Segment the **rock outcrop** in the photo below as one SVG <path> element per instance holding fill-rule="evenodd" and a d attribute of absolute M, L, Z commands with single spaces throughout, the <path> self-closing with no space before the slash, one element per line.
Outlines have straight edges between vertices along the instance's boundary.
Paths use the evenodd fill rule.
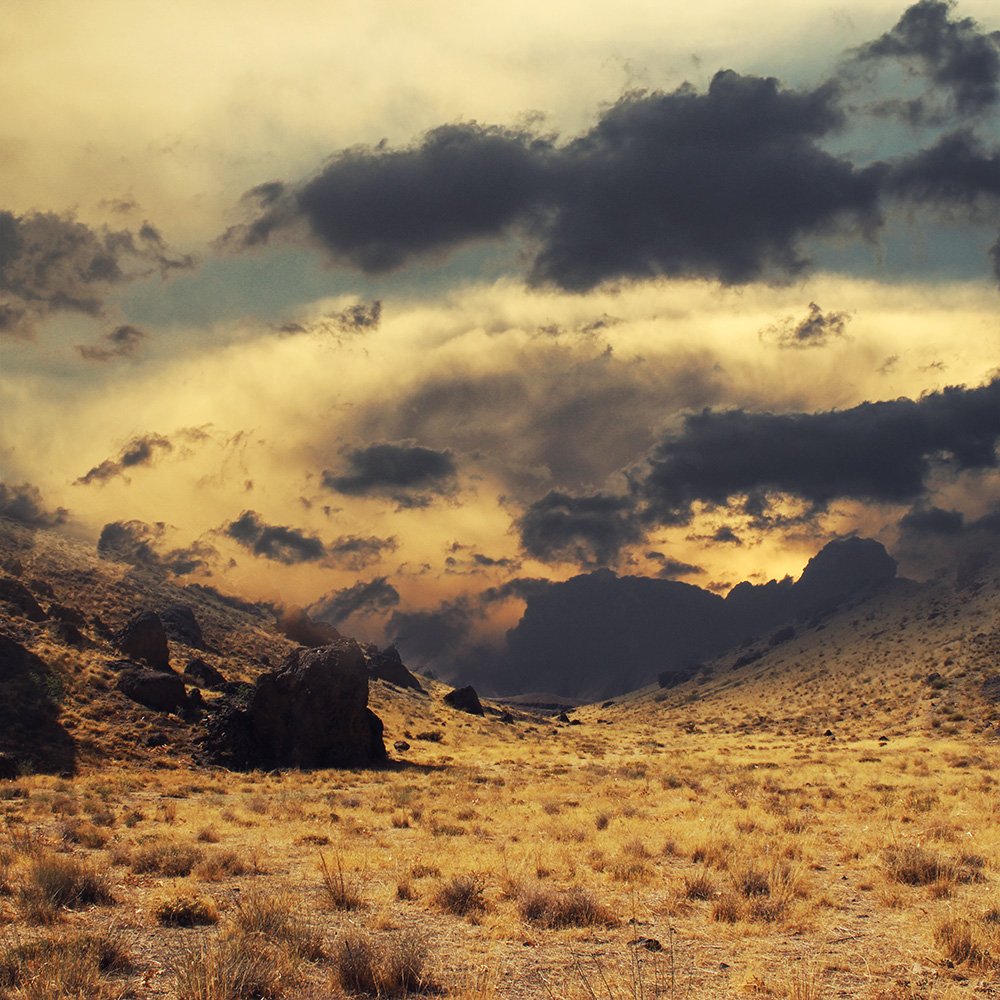
<path fill-rule="evenodd" d="M 19 581 L 9 577 L 0 577 L 0 600 L 11 606 L 19 616 L 34 622 L 41 622 L 47 619 L 47 615 L 27 587 Z"/>
<path fill-rule="evenodd" d="M 169 670 L 169 656 L 166 631 L 159 615 L 153 612 L 145 611 L 134 616 L 114 637 L 114 645 L 129 658 L 142 661 L 155 670 Z"/>
<path fill-rule="evenodd" d="M 484 711 L 476 691 L 471 685 L 453 690 L 444 695 L 444 702 L 455 709 L 474 715 L 483 716 Z"/>
<path fill-rule="evenodd" d="M 160 618 L 166 633 L 170 639 L 196 649 L 205 649 L 202 630 L 193 610 L 189 605 L 177 604 L 169 607 L 160 613 Z"/>
<path fill-rule="evenodd" d="M 402 688 L 411 689 L 421 693 L 426 693 L 417 679 L 405 666 L 398 651 L 394 645 L 380 651 L 375 645 L 363 646 L 369 672 L 372 677 L 388 682 Z"/>
<path fill-rule="evenodd" d="M 232 766 L 272 768 L 279 767 L 316 768 L 357 765 L 386 759 L 381 720 L 368 708 L 368 672 L 362 650 L 353 639 L 339 639 L 329 645 L 291 652 L 278 670 L 262 674 L 246 695 L 233 697 L 207 721 L 206 749 L 211 757 Z"/>
<path fill-rule="evenodd" d="M 184 669 L 184 674 L 190 681 L 207 688 L 213 689 L 222 688 L 227 682 L 225 676 L 217 669 L 200 658 L 194 658 L 189 661 Z"/>

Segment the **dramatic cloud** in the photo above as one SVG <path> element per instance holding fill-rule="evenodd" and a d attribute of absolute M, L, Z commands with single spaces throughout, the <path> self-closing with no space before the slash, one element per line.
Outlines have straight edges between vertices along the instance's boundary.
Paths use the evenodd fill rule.
<path fill-rule="evenodd" d="M 671 93 L 630 93 L 602 115 L 594 129 L 558 148 L 549 137 L 475 124 L 443 126 L 428 133 L 419 144 L 407 150 L 359 149 L 339 153 L 319 175 L 294 189 L 272 182 L 247 195 L 259 208 L 255 220 L 226 234 L 229 245 L 250 247 L 303 220 L 334 258 L 372 274 L 392 270 L 419 254 L 453 249 L 469 239 L 501 236 L 517 223 L 531 231 L 540 244 L 530 280 L 582 291 L 610 279 L 692 275 L 736 283 L 800 274 L 808 262 L 800 243 L 807 236 L 848 228 L 869 234 L 879 225 L 878 196 L 882 166 L 859 168 L 822 150 L 816 141 L 843 124 L 835 87 L 828 84 L 804 93 L 783 89 L 776 79 L 718 72 L 704 95 L 687 85 Z"/>
<path fill-rule="evenodd" d="M 362 581 L 350 587 L 327 594 L 308 608 L 311 617 L 337 626 L 346 619 L 357 613 L 367 614 L 383 612 L 398 605 L 400 600 L 399 591 L 383 576 L 366 582 Z"/>
<path fill-rule="evenodd" d="M 399 546 L 395 537 L 360 536 L 342 536 L 327 545 L 326 549 L 331 561 L 344 568 L 357 571 L 381 559 L 384 554 L 394 551 Z"/>
<path fill-rule="evenodd" d="M 497 586 L 488 588 L 479 594 L 479 600 L 482 605 L 486 606 L 512 599 L 526 600 L 553 584 L 545 578 L 520 577 L 512 579 Z"/>
<path fill-rule="evenodd" d="M 545 561 L 567 561 L 586 566 L 603 565 L 616 561 L 623 547 L 641 539 L 642 531 L 630 499 L 603 493 L 586 496 L 574 496 L 551 490 L 547 495 L 530 506 L 517 522 L 522 546 L 529 555 Z"/>
<path fill-rule="evenodd" d="M 382 273 L 400 266 L 415 254 L 450 249 L 470 239 L 495 236 L 521 218 L 538 201 L 548 180 L 545 160 L 550 150 L 549 143 L 522 132 L 470 124 L 441 126 L 428 133 L 419 145 L 406 150 L 354 149 L 338 153 L 321 173 L 292 192 L 276 182 L 249 191 L 261 210 L 254 222 L 226 233 L 223 241 L 248 247 L 266 241 L 273 232 L 301 218 L 334 257 L 370 273 Z"/>
<path fill-rule="evenodd" d="M 427 610 L 397 611 L 392 614 L 387 626 L 387 632 L 407 662 L 430 667 L 452 660 L 457 649 L 467 638 L 473 626 L 481 615 L 479 609 L 465 596 L 442 602 L 438 607 Z"/>
<path fill-rule="evenodd" d="M 132 439 L 124 446 L 117 459 L 106 459 L 76 480 L 77 484 L 87 485 L 105 482 L 117 476 L 122 476 L 130 469 L 142 466 L 149 466 L 153 464 L 157 456 L 174 450 L 169 438 L 154 433 Z"/>
<path fill-rule="evenodd" d="M 53 527 L 65 523 L 70 513 L 65 508 L 59 507 L 52 511 L 46 509 L 42 496 L 37 487 L 29 483 L 23 483 L 19 485 L 8 485 L 0 480 L 0 517 L 4 517 L 30 527 Z"/>
<path fill-rule="evenodd" d="M 171 257 L 159 231 L 146 222 L 136 234 L 126 230 L 93 229 L 69 216 L 35 212 L 19 216 L 9 211 L 0 211 L 0 334 L 30 336 L 38 322 L 53 312 L 68 311 L 94 316 L 101 314 L 105 298 L 112 287 L 155 269 L 166 271 L 193 267 L 193 257 Z"/>
<path fill-rule="evenodd" d="M 84 359 L 102 362 L 118 358 L 133 357 L 136 353 L 142 342 L 148 335 L 134 326 L 125 324 L 117 327 L 103 338 L 104 346 L 78 345 L 77 349 Z"/>
<path fill-rule="evenodd" d="M 975 115 L 996 104 L 1000 95 L 1000 32 L 984 33 L 972 18 L 951 18 L 955 3 L 943 0 L 920 0 L 907 9 L 892 29 L 855 52 L 855 58 L 861 62 L 900 61 L 923 72 L 936 85 L 952 94 L 955 112 L 965 115 Z M 909 117 L 918 121 L 927 115 L 922 100 L 910 103 Z"/>
<path fill-rule="evenodd" d="M 810 302 L 807 316 L 798 322 L 788 318 L 761 331 L 760 336 L 762 340 L 774 342 L 781 348 L 807 348 L 824 346 L 832 340 L 843 337 L 851 315 L 846 312 L 825 312 L 814 302 Z"/>
<path fill-rule="evenodd" d="M 349 496 L 388 496 L 401 507 L 427 506 L 430 502 L 430 494 L 449 495 L 455 490 L 456 465 L 451 451 L 440 451 L 404 442 L 400 443 L 378 443 L 346 452 L 347 469 L 338 474 L 326 469 L 323 473 L 323 485 L 330 489 Z"/>
<path fill-rule="evenodd" d="M 663 553 L 658 551 L 650 551 L 645 553 L 646 559 L 658 563 L 660 567 L 657 573 L 658 577 L 665 579 L 673 579 L 679 577 L 704 574 L 705 570 L 699 566 L 687 563 L 667 556 Z"/>
<path fill-rule="evenodd" d="M 898 503 L 920 498 L 932 469 L 947 462 L 957 471 L 997 467 L 996 445 L 1000 434 L 1000 379 L 978 388 L 951 387 L 915 400 L 906 399 L 864 404 L 848 409 L 816 413 L 752 413 L 741 410 L 715 412 L 708 410 L 685 417 L 681 432 L 668 437 L 653 451 L 647 471 L 636 479 L 637 495 L 647 504 L 647 518 L 665 523 L 683 523 L 690 519 L 695 500 L 720 506 L 736 495 L 763 492 L 791 494 L 821 508 L 835 498 Z"/>
<path fill-rule="evenodd" d="M 962 512 L 955 510 L 947 510 L 934 506 L 928 507 L 915 507 L 900 519 L 899 526 L 905 532 L 919 534 L 927 534 L 953 536 L 962 533 L 965 519 Z"/>
<path fill-rule="evenodd" d="M 225 534 L 232 538 L 255 555 L 289 565 L 305 562 L 315 562 L 326 558 L 326 548 L 320 539 L 287 526 L 270 525 L 262 521 L 256 511 L 248 510 L 242 513 L 238 519 L 230 523 L 223 529 Z"/>
<path fill-rule="evenodd" d="M 97 544 L 98 553 L 104 558 L 119 560 L 133 565 L 165 570 L 176 575 L 185 575 L 210 568 L 218 559 L 218 552 L 214 547 L 200 540 L 187 547 L 162 550 L 161 544 L 167 533 L 167 526 L 161 522 L 153 525 L 137 520 L 112 522 L 104 525 Z"/>

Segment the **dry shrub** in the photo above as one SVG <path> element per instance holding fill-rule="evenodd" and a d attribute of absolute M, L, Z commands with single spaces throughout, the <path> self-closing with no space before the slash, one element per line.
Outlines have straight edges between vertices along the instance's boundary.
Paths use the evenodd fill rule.
<path fill-rule="evenodd" d="M 89 821 L 76 819 L 70 819 L 63 822 L 61 832 L 64 841 L 93 849 L 103 848 L 108 842 L 110 838 L 109 831 L 100 827 Z"/>
<path fill-rule="evenodd" d="M 330 869 L 324 856 L 320 853 L 321 887 L 326 900 L 332 909 L 349 911 L 359 909 L 362 905 L 362 898 L 353 881 L 348 879 L 344 872 L 341 858 L 338 853 L 335 859 L 336 871 Z"/>
<path fill-rule="evenodd" d="M 159 923 L 168 926 L 177 926 L 188 927 L 218 923 L 219 916 L 218 909 L 212 898 L 190 893 L 181 893 L 160 903 L 156 910 L 156 916 Z"/>
<path fill-rule="evenodd" d="M 409 992 L 426 992 L 434 989 L 434 983 L 423 974 L 427 956 L 426 946 L 421 938 L 413 933 L 389 937 L 360 932 L 351 932 L 339 942 L 334 958 L 335 973 L 341 987 L 346 990 L 368 996 L 385 997 L 402 996 Z"/>
<path fill-rule="evenodd" d="M 204 851 L 195 845 L 172 841 L 159 841 L 136 849 L 131 855 L 130 866 L 135 874 L 151 874 L 170 877 L 184 877 L 189 875 L 196 864 L 204 859 Z"/>
<path fill-rule="evenodd" d="M 236 909 L 235 924 L 239 931 L 246 935 L 260 935 L 268 941 L 303 959 L 315 961 L 324 957 L 324 946 L 321 932 L 310 926 L 300 913 L 295 900 L 287 894 L 267 894 L 261 892 L 248 894 L 242 898 Z"/>
<path fill-rule="evenodd" d="M 940 923 L 935 929 L 934 938 L 936 945 L 942 950 L 945 958 L 956 966 L 966 964 L 972 968 L 983 970 L 993 970 L 1000 969 L 1000 933 L 986 914 L 980 924 L 964 918 L 951 918 Z"/>
<path fill-rule="evenodd" d="M 444 911 L 460 916 L 483 913 L 487 907 L 484 897 L 484 886 L 482 878 L 473 874 L 454 877 L 440 887 L 435 895 L 435 902 Z"/>
<path fill-rule="evenodd" d="M 37 857 L 28 869 L 26 880 L 20 890 L 27 917 L 34 922 L 47 923 L 55 919 L 58 910 L 62 908 L 72 909 L 94 904 L 111 904 L 114 900 L 107 878 L 85 863 L 71 856 L 44 854 Z"/>
<path fill-rule="evenodd" d="M 15 989 L 20 1000 L 50 1000 L 54 997 L 92 1000 L 109 995 L 101 979 L 103 973 L 126 973 L 132 969 L 131 945 L 120 928 L 113 926 L 98 934 L 80 934 L 22 941 L 15 935 L 9 935 L 0 942 L 0 993 L 7 995 L 7 990 Z"/>
<path fill-rule="evenodd" d="M 742 918 L 742 900 L 733 892 L 729 891 L 724 893 L 715 900 L 712 910 L 712 919 L 718 922 L 727 923 L 736 923 Z"/>
<path fill-rule="evenodd" d="M 708 900 L 713 898 L 717 891 L 715 883 L 707 871 L 703 870 L 694 875 L 685 877 L 683 893 L 684 897 L 690 900 Z"/>
<path fill-rule="evenodd" d="M 210 853 L 206 856 L 192 868 L 192 874 L 197 878 L 203 881 L 216 882 L 228 877 L 244 876 L 250 869 L 245 859 L 236 850 L 218 850 Z"/>
<path fill-rule="evenodd" d="M 178 1000 L 278 1000 L 286 994 L 284 988 L 286 977 L 284 964 L 276 960 L 276 954 L 259 938 L 252 936 L 234 935 L 211 942 L 203 938 L 188 945 L 174 964 Z"/>
<path fill-rule="evenodd" d="M 540 888 L 525 890 L 519 902 L 520 914 L 525 921 L 544 928 L 556 928 L 598 926 L 615 926 L 617 921 L 608 909 L 588 890 L 578 887 L 574 887 L 562 892 Z"/>
<path fill-rule="evenodd" d="M 771 882 L 767 873 L 751 865 L 742 869 L 733 876 L 735 885 L 740 894 L 748 899 L 756 897 L 765 897 L 771 895 Z"/>

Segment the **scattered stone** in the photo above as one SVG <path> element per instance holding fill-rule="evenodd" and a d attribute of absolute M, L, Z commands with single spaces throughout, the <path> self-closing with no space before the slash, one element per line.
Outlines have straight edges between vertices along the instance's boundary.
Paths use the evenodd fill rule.
<path fill-rule="evenodd" d="M 410 749 L 410 745 L 407 741 L 403 740 L 396 740 L 393 745 L 396 751 L 402 753 L 407 751 Z"/>
<path fill-rule="evenodd" d="M 33 622 L 41 622 L 46 620 L 46 614 L 30 591 L 18 580 L 8 577 L 0 577 L 0 601 L 4 601 L 19 611 L 21 616 Z"/>
<path fill-rule="evenodd" d="M 238 766 L 315 768 L 357 765 L 386 759 L 381 720 L 368 708 L 368 673 L 362 650 L 353 639 L 340 639 L 326 646 L 292 651 L 277 670 L 260 675 L 246 704 L 240 705 L 237 696 L 207 722 L 206 750 L 217 759 L 226 760 Z"/>
<path fill-rule="evenodd" d="M 644 937 L 639 937 L 629 942 L 629 947 L 642 948 L 651 952 L 661 952 L 663 947 L 660 941 L 654 938 Z"/>
<path fill-rule="evenodd" d="M 578 726 L 582 725 L 582 721 L 576 718 L 571 718 L 569 722 L 570 726 Z"/>
<path fill-rule="evenodd" d="M 557 721 L 565 724 L 569 724 L 571 720 L 569 716 L 564 712 L 560 712 L 557 716 Z"/>
<path fill-rule="evenodd" d="M 499 716 L 499 722 L 506 724 L 513 724 L 515 720 L 513 714 L 507 711 L 503 711 Z"/>
<path fill-rule="evenodd" d="M 114 638 L 115 646 L 131 658 L 145 662 L 155 670 L 169 670 L 169 656 L 166 633 L 160 615 L 146 610 L 133 617 Z"/>
<path fill-rule="evenodd" d="M 198 685 L 212 689 L 222 689 L 227 683 L 226 679 L 220 671 L 200 658 L 190 659 L 184 669 L 184 675 Z"/>
<path fill-rule="evenodd" d="M 835 734 L 829 729 L 828 729 L 822 734 L 826 737 L 831 737 Z"/>
<path fill-rule="evenodd" d="M 90 642 L 77 626 L 70 622 L 61 620 L 56 620 L 49 623 L 49 631 L 53 638 L 61 643 L 78 649 L 82 649 L 90 645 Z"/>
<path fill-rule="evenodd" d="M 417 679 L 405 666 L 396 647 L 392 645 L 381 651 L 375 645 L 367 645 L 363 647 L 369 672 L 372 677 L 388 682 L 402 688 L 411 689 L 421 693 L 426 693 Z"/>
<path fill-rule="evenodd" d="M 475 689 L 471 686 L 453 689 L 444 696 L 444 702 L 453 708 L 475 715 L 484 716 L 484 711 Z"/>
<path fill-rule="evenodd" d="M 187 707 L 188 701 L 183 681 L 178 675 L 144 668 L 122 670 L 118 678 L 116 686 L 126 697 L 151 709 L 167 712 L 176 711 Z"/>
<path fill-rule="evenodd" d="M 601 708 L 607 708 L 611 707 L 615 705 L 615 700 L 609 700 L 602 703 Z"/>
<path fill-rule="evenodd" d="M 160 613 L 160 618 L 168 638 L 175 641 L 196 649 L 205 649 L 202 631 L 192 608 L 187 605 L 177 604 L 169 607 Z"/>

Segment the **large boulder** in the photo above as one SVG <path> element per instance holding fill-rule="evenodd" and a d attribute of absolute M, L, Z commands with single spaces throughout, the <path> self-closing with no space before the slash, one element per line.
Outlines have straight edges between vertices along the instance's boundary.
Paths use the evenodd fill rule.
<path fill-rule="evenodd" d="M 193 609 L 189 605 L 177 604 L 169 607 L 160 613 L 160 618 L 166 633 L 170 639 L 196 649 L 205 649 L 202 631 Z"/>
<path fill-rule="evenodd" d="M 340 639 L 325 646 L 291 652 L 278 670 L 262 674 L 243 705 L 233 699 L 208 721 L 206 747 L 212 756 L 233 766 L 314 768 L 358 765 L 386 758 L 381 720 L 368 709 L 368 673 L 363 652 L 353 639 Z"/>
<path fill-rule="evenodd" d="M 0 577 L 0 600 L 13 607 L 20 616 L 34 622 L 43 622 L 48 617 L 33 595 L 23 583 L 10 577 Z"/>
<path fill-rule="evenodd" d="M 128 698 L 151 709 L 165 712 L 178 711 L 188 706 L 188 701 L 183 680 L 177 674 L 141 668 L 123 670 L 118 676 L 116 687 Z"/>
<path fill-rule="evenodd" d="M 415 676 L 406 668 L 396 647 L 394 645 L 380 651 L 375 645 L 365 648 L 368 669 L 372 677 L 391 683 L 399 687 L 411 689 L 421 693 L 426 693 Z"/>
<path fill-rule="evenodd" d="M 115 646 L 132 659 L 143 661 L 155 670 L 169 671 L 169 656 L 166 631 L 159 615 L 153 612 L 145 611 L 134 616 L 114 637 Z"/>
<path fill-rule="evenodd" d="M 454 689 L 444 696 L 444 702 L 454 708 L 474 715 L 483 716 L 484 712 L 476 691 L 472 686 Z"/>

